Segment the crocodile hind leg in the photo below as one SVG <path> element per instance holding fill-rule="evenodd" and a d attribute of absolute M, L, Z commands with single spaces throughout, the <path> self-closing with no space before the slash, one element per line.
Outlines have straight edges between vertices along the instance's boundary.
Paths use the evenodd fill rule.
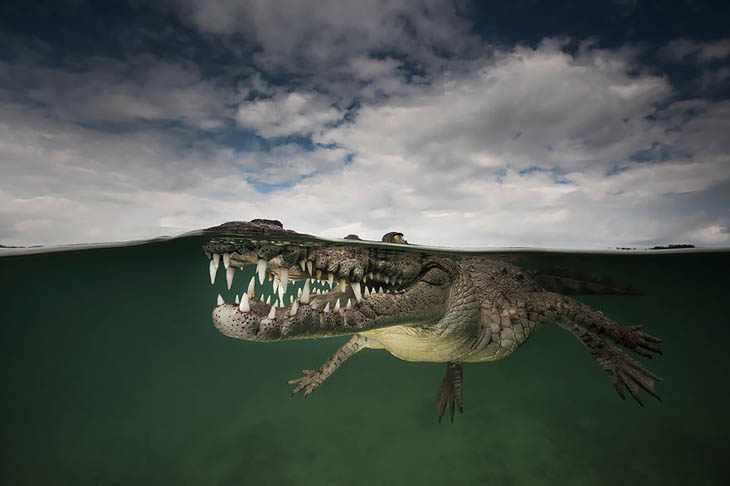
<path fill-rule="evenodd" d="M 372 340 L 359 334 L 355 334 L 342 346 L 317 370 L 302 370 L 305 376 L 295 379 L 289 380 L 288 383 L 296 385 L 291 394 L 292 397 L 299 392 L 303 390 L 305 399 L 344 363 L 349 358 L 361 350 L 367 347 L 380 347 Z"/>
<path fill-rule="evenodd" d="M 601 312 L 568 297 L 550 292 L 538 292 L 520 295 L 518 299 L 511 301 L 507 311 L 527 320 L 531 326 L 550 322 L 554 322 L 575 335 L 589 350 L 600 366 L 608 375 L 614 387 L 621 398 L 625 398 L 624 389 L 626 389 L 638 403 L 643 405 L 638 394 L 642 388 L 658 399 L 660 399 L 655 390 L 655 383 L 660 379 L 627 354 L 613 344 L 619 345 L 637 354 L 652 359 L 652 353 L 663 354 L 658 346 L 663 340 L 640 331 L 640 326 L 623 326 Z"/>
<path fill-rule="evenodd" d="M 560 294 L 549 292 L 538 292 L 527 294 L 521 294 L 507 309 L 515 309 L 517 315 L 524 315 L 532 324 L 540 324 L 554 321 L 574 324 L 603 338 L 608 338 L 616 344 L 624 347 L 640 355 L 652 359 L 652 353 L 663 354 L 658 346 L 663 340 L 640 331 L 641 326 L 624 326 L 587 305 Z"/>
<path fill-rule="evenodd" d="M 635 400 L 643 407 L 643 403 L 639 397 L 640 388 L 644 389 L 658 400 L 662 401 L 655 389 L 655 383 L 661 379 L 648 370 L 638 362 L 619 349 L 596 334 L 583 328 L 576 324 L 566 324 L 558 322 L 559 326 L 574 334 L 589 350 L 599 365 L 608 375 L 616 391 L 622 399 L 625 399 L 624 388 L 628 391 Z"/>
<path fill-rule="evenodd" d="M 448 362 L 446 371 L 436 397 L 436 405 L 439 416 L 440 423 L 447 407 L 449 408 L 449 413 L 452 424 L 453 423 L 455 408 L 458 406 L 459 411 L 463 414 L 462 384 L 463 370 L 462 364 L 457 362 Z"/>

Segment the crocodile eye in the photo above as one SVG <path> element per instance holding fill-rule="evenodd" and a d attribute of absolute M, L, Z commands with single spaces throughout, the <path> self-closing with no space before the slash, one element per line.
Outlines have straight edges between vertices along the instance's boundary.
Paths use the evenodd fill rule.
<path fill-rule="evenodd" d="M 406 244 L 407 242 L 403 236 L 403 234 L 398 232 L 390 232 L 385 234 L 382 238 L 383 242 L 391 243 Z"/>

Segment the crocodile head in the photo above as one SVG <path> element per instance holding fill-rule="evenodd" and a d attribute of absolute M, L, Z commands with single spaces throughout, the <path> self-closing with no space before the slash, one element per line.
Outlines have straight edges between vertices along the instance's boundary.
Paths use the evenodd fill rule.
<path fill-rule="evenodd" d="M 454 264 L 447 258 L 440 258 L 417 251 L 410 251 L 401 233 L 392 232 L 385 235 L 382 242 L 368 244 L 355 235 L 348 235 L 345 241 L 331 243 L 285 229 L 277 220 L 254 220 L 250 222 L 232 222 L 207 230 L 226 237 L 209 241 L 202 247 L 209 260 L 212 283 L 221 262 L 225 268 L 229 287 L 238 270 L 250 265 L 256 265 L 256 271 L 238 303 L 227 303 L 220 297 L 212 313 L 214 326 L 226 336 L 253 341 L 270 341 L 343 335 L 402 324 L 417 326 L 437 322 L 444 314 L 453 276 Z M 265 291 L 269 294 L 267 299 L 260 299 Z"/>

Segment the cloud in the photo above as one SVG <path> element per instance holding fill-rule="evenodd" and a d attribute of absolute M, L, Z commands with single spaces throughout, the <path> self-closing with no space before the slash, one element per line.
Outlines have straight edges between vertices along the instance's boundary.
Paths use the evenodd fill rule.
<path fill-rule="evenodd" d="M 5 82 L 0 83 L 0 97 L 7 99 L 22 99 L 25 103 L 41 107 L 49 115 L 72 122 L 97 123 L 124 123 L 172 121 L 204 129 L 219 128 L 228 114 L 227 102 L 234 101 L 235 90 L 219 89 L 211 80 L 204 80 L 197 66 L 189 61 L 169 61 L 150 55 L 137 55 L 122 60 L 105 57 L 90 58 L 64 68 L 44 66 L 23 61 L 12 64 L 0 62 L 0 71 L 5 74 Z"/>
<path fill-rule="evenodd" d="M 254 50 L 252 64 L 262 72 L 292 77 L 291 82 L 324 88 L 331 93 L 339 94 L 350 89 L 352 78 L 363 73 L 342 69 L 354 58 L 368 59 L 373 54 L 380 56 L 395 56 L 413 61 L 415 69 L 432 68 L 442 64 L 447 56 L 463 58 L 476 55 L 482 47 L 478 37 L 471 29 L 463 2 L 439 0 L 434 1 L 382 0 L 363 2 L 355 0 L 325 0 L 312 4 L 295 0 L 272 2 L 264 0 L 170 0 L 174 10 L 182 21 L 203 33 L 220 40 L 232 51 L 241 54 Z"/>
<path fill-rule="evenodd" d="M 286 93 L 279 93 L 270 98 L 260 99 L 245 102 L 239 105 L 235 119 L 244 127 L 253 129 L 260 135 L 267 138 L 295 135 L 311 135 L 323 129 L 326 124 L 336 122 L 342 114 L 327 99 L 314 93 L 300 92 L 295 91 Z"/>
<path fill-rule="evenodd" d="M 706 226 L 693 232 L 689 235 L 693 240 L 697 240 L 712 244 L 727 244 L 730 239 L 730 233 L 727 226 L 717 225 Z"/>
<path fill-rule="evenodd" d="M 661 49 L 660 54 L 667 59 L 675 61 L 684 62 L 692 61 L 704 64 L 719 60 L 723 60 L 730 56 L 730 38 L 721 39 L 713 41 L 701 42 L 686 38 L 679 38 L 671 41 L 663 48 Z"/>
<path fill-rule="evenodd" d="M 524 47 L 505 52 L 497 52 L 494 58 L 484 60 L 467 73 L 447 73 L 426 86 L 412 87 L 400 97 L 391 97 L 379 104 L 365 106 L 358 112 L 356 123 L 342 125 L 327 132 L 320 140 L 325 143 L 337 143 L 361 155 L 405 155 L 422 168 L 448 169 L 460 178 L 509 165 L 516 168 L 541 167 L 559 167 L 565 170 L 586 164 L 611 165 L 645 146 L 654 129 L 645 118 L 655 110 L 653 104 L 668 97 L 673 91 L 665 79 L 657 76 L 629 76 L 631 60 L 626 53 L 584 49 L 575 56 L 563 52 L 555 42 L 547 41 L 535 49 Z"/>

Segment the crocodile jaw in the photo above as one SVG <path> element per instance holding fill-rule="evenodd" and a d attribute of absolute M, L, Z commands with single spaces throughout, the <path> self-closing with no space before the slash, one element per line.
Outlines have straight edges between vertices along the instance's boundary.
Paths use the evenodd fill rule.
<path fill-rule="evenodd" d="M 346 335 L 408 323 L 414 325 L 432 323 L 438 321 L 443 316 L 448 287 L 437 287 L 418 281 L 404 292 L 390 294 L 377 292 L 357 302 L 351 289 L 337 297 L 338 290 L 315 296 L 308 304 L 297 301 L 288 307 L 273 307 L 256 300 L 249 302 L 249 309 L 244 312 L 238 305 L 222 302 L 212 310 L 213 324 L 221 333 L 229 337 L 252 341 L 273 341 Z M 346 306 L 341 305 L 342 300 L 347 302 Z M 330 305 L 334 299 L 335 305 Z"/>
<path fill-rule="evenodd" d="M 318 278 L 322 274 L 312 270 L 317 275 L 308 277 L 309 268 L 307 262 L 292 267 L 278 266 L 279 260 L 273 259 L 269 262 L 259 259 L 257 263 L 257 273 L 251 280 L 247 290 L 235 304 L 225 302 L 220 295 L 212 313 L 213 324 L 222 334 L 233 338 L 254 341 L 267 341 L 345 335 L 379 327 L 394 325 L 399 315 L 392 309 L 404 309 L 403 316 L 414 314 L 411 309 L 415 304 L 407 302 L 418 296 L 417 287 L 430 286 L 415 279 L 405 283 L 401 278 L 392 279 L 379 272 L 369 272 L 362 277 L 365 283 L 354 281 L 346 282 L 342 279 L 336 283 L 331 273 L 326 280 Z M 235 270 L 244 265 L 239 256 L 211 256 L 211 281 L 215 280 L 215 261 L 227 262 L 226 275 L 236 274 Z M 266 303 L 257 300 L 255 292 L 256 282 L 273 280 L 280 295 L 270 295 L 274 302 L 266 298 Z M 433 306 L 421 304 L 415 313 L 417 321 L 425 315 L 430 319 L 439 314 L 442 306 L 443 296 L 432 299 Z M 296 300 L 292 296 L 288 306 L 282 292 L 284 278 L 289 284 L 303 278 L 305 282 L 303 289 Z M 310 282 L 317 282 L 318 286 L 337 285 L 327 292 L 316 294 Z"/>

